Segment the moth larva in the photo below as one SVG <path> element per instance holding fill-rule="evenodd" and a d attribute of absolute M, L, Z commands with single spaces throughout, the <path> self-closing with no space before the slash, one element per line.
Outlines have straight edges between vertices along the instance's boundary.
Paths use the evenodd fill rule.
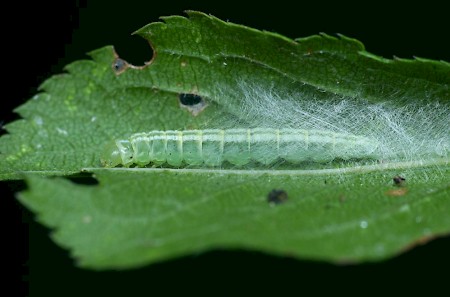
<path fill-rule="evenodd" d="M 106 148 L 100 160 L 105 167 L 113 167 L 120 165 L 127 167 L 133 164 L 144 166 L 150 163 L 157 165 L 167 164 L 177 167 L 184 165 L 192 165 L 218 166 L 226 161 L 237 166 L 241 166 L 253 161 L 266 165 L 271 164 L 280 159 L 293 163 L 308 161 L 324 163 L 338 158 L 346 160 L 351 159 L 376 158 L 375 152 L 378 146 L 377 142 L 372 139 L 356 135 L 314 130 L 288 129 L 258 128 L 254 129 L 235 129 L 183 130 L 153 131 L 146 133 L 139 133 L 131 135 L 129 139 L 115 141 Z"/>

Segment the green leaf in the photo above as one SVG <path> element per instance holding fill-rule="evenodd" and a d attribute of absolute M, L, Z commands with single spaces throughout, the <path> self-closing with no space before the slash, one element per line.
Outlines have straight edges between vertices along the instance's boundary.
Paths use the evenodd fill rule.
<path fill-rule="evenodd" d="M 134 267 L 180 255 L 216 248 L 240 248 L 266 251 L 276 254 L 337 262 L 379 260 L 394 255 L 415 241 L 423 241 L 434 236 L 448 232 L 450 216 L 448 168 L 408 168 L 405 172 L 410 178 L 408 189 L 397 189 L 390 184 L 390 178 L 399 170 L 351 170 L 345 174 L 310 174 L 299 171 L 287 175 L 256 171 L 242 173 L 238 171 L 157 169 L 135 170 L 94 170 L 99 186 L 81 186 L 63 179 L 50 180 L 35 177 L 28 179 L 30 190 L 21 194 L 20 200 L 31 209 L 40 214 L 39 219 L 43 224 L 58 229 L 52 236 L 60 245 L 70 248 L 79 265 L 97 269 Z M 288 202 L 275 206 L 266 202 L 269 192 L 280 187 L 288 194 Z M 426 179 L 435 174 L 436 169 L 442 170 L 442 175 L 433 181 L 433 188 Z"/>
<path fill-rule="evenodd" d="M 91 60 L 74 62 L 66 67 L 67 73 L 48 79 L 41 87 L 42 92 L 15 110 L 23 118 L 5 126 L 8 133 L 0 138 L 0 179 L 26 178 L 30 189 L 20 194 L 20 201 L 36 212 L 42 223 L 55 229 L 54 240 L 71 251 L 81 266 L 98 269 L 135 267 L 181 255 L 214 248 L 241 248 L 311 259 L 354 262 L 386 259 L 413 244 L 450 232 L 450 185 L 449 154 L 450 66 L 448 62 L 423 59 L 385 59 L 366 52 L 359 41 L 343 36 L 336 38 L 324 34 L 293 40 L 279 35 L 225 22 L 199 12 L 190 11 L 188 18 L 177 16 L 165 17 L 162 22 L 150 24 L 135 32 L 150 41 L 154 51 L 154 58 L 145 67 L 136 67 L 119 58 L 110 46 L 90 52 Z M 125 139 L 140 131 L 248 127 L 285 127 L 350 133 L 376 139 L 381 153 L 376 159 L 348 160 L 335 159 L 326 163 L 304 162 L 298 164 L 280 163 L 270 166 L 251 163 L 243 167 L 224 164 L 219 168 L 186 167 L 174 168 L 164 165 L 159 168 L 101 168 L 100 159 L 103 150 L 112 140 Z M 76 176 L 86 171 L 99 181 L 99 185 L 82 185 L 63 178 L 50 178 L 45 176 Z M 204 100 L 200 106 L 182 106 L 179 94 L 197 94 Z M 267 202 L 273 190 L 281 190 L 286 201 L 276 204 Z"/>

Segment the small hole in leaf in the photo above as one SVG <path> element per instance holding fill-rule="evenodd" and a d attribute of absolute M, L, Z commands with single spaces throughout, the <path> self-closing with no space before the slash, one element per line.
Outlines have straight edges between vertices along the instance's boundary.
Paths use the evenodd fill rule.
<path fill-rule="evenodd" d="M 270 204 L 280 204 L 285 202 L 288 200 L 288 196 L 286 191 L 279 189 L 273 189 L 268 195 L 268 199 L 267 199 Z"/>
<path fill-rule="evenodd" d="M 126 61 L 120 58 L 116 58 L 113 63 L 112 66 L 113 69 L 116 74 L 120 74 L 121 73 L 127 69 L 129 65 L 128 64 Z"/>
<path fill-rule="evenodd" d="M 187 94 L 183 93 L 179 95 L 180 102 L 181 104 L 186 106 L 190 106 L 198 104 L 203 100 L 201 96 L 193 94 Z"/>
<path fill-rule="evenodd" d="M 195 94 L 186 93 L 182 93 L 178 95 L 178 99 L 179 97 L 180 107 L 187 109 L 190 112 L 195 116 L 197 116 L 207 105 L 207 104 L 204 99 L 200 96 Z"/>

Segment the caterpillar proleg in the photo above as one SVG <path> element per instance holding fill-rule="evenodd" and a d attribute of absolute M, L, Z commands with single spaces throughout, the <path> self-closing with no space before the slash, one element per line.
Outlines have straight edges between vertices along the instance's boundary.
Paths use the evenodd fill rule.
<path fill-rule="evenodd" d="M 259 128 L 251 129 L 242 128 L 234 129 L 181 130 L 153 131 L 145 133 L 138 133 L 131 135 L 128 139 L 116 140 L 107 146 L 101 158 L 102 164 L 106 167 L 114 167 L 120 165 L 128 167 L 134 164 L 138 166 L 144 166 L 148 164 L 159 165 L 166 164 L 177 167 L 189 165 L 219 166 L 225 161 L 237 166 L 243 166 L 253 161 L 265 165 L 270 165 L 281 159 L 294 164 L 306 161 L 324 163 L 339 159 L 376 159 L 378 144 L 376 140 L 361 136 L 318 130 Z"/>

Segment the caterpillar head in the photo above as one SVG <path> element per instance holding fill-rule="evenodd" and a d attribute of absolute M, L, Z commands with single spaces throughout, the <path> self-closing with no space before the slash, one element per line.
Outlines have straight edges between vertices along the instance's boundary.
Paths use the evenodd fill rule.
<path fill-rule="evenodd" d="M 122 159 L 120 151 L 115 142 L 112 142 L 105 146 L 105 147 L 102 153 L 101 154 L 100 161 L 102 165 L 103 166 L 108 168 L 115 167 L 118 165 L 122 164 Z"/>

